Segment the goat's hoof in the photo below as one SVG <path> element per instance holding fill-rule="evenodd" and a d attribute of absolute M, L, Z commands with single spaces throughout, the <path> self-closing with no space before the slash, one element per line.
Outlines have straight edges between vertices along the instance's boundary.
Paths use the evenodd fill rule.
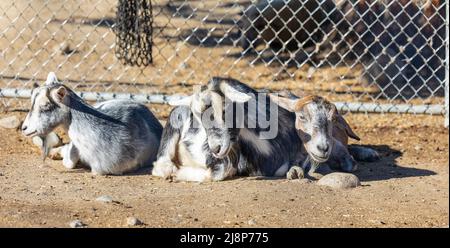
<path fill-rule="evenodd" d="M 305 178 L 304 177 L 304 172 L 303 168 L 302 168 L 298 166 L 292 166 L 287 173 L 286 177 L 287 177 L 288 180 L 292 180 Z"/>
<path fill-rule="evenodd" d="M 160 177 L 166 180 L 172 180 L 173 177 L 178 169 L 174 164 L 170 163 L 155 163 L 153 168 L 152 171 L 152 175 L 155 176 Z"/>
<path fill-rule="evenodd" d="M 60 150 L 56 149 L 51 149 L 48 155 L 49 158 L 53 160 L 61 160 L 64 158 L 61 155 Z"/>

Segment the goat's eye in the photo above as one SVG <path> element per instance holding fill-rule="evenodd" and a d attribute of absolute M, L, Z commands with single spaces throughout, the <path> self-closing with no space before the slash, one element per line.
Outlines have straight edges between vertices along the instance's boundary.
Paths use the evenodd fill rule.
<path fill-rule="evenodd" d="M 306 120 L 305 116 L 304 116 L 300 114 L 301 115 L 298 115 L 299 120 L 301 120 L 303 122 L 307 121 Z"/>

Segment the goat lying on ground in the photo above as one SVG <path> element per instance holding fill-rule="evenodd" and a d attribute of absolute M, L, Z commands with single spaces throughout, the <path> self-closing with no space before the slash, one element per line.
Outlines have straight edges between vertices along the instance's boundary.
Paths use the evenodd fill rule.
<path fill-rule="evenodd" d="M 259 94 L 254 90 L 241 82 L 232 79 L 215 77 L 206 85 L 192 95 L 172 104 L 178 106 L 172 110 L 164 130 L 157 160 L 154 164 L 153 175 L 165 178 L 176 177 L 177 180 L 190 181 L 222 180 L 237 175 L 285 176 L 289 168 L 302 162 L 306 158 L 301 151 L 302 144 L 296 132 L 294 125 L 295 115 L 271 102 L 267 94 Z M 271 118 L 268 123 L 266 116 Z"/>
<path fill-rule="evenodd" d="M 348 146 L 348 137 L 360 140 L 343 117 L 339 114 L 335 105 L 320 96 L 306 96 L 302 98 L 298 98 L 291 94 L 287 97 L 271 94 L 271 99 L 282 107 L 296 114 L 295 128 L 297 129 L 298 134 L 304 145 L 308 158 L 304 164 L 304 169 L 311 163 L 310 174 L 314 171 L 320 163 L 325 163 L 334 169 L 339 169 L 348 172 L 354 172 L 357 168 L 357 164 L 354 160 L 371 162 L 379 159 L 378 153 L 373 149 L 354 146 Z"/>
<path fill-rule="evenodd" d="M 67 132 L 71 142 L 61 148 L 63 163 L 66 168 L 74 168 L 78 162 L 89 165 L 93 174 L 120 174 L 134 170 L 142 166 L 150 166 L 156 157 L 162 131 L 162 126 L 150 111 L 143 105 L 131 101 L 121 100 L 113 100 L 100 103 L 92 107 L 85 102 L 66 86 L 58 83 L 55 73 L 50 72 L 44 86 L 34 89 L 32 93 L 32 106 L 22 126 L 24 136 L 45 136 L 61 124 Z M 44 153 L 50 152 L 45 149 Z"/>

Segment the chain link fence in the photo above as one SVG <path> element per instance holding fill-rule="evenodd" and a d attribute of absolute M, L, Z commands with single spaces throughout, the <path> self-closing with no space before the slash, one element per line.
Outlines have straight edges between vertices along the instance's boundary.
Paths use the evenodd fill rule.
<path fill-rule="evenodd" d="M 29 103 L 20 99 L 29 97 L 31 89 L 44 81 L 49 71 L 55 71 L 62 82 L 79 91 L 89 100 L 96 100 L 125 97 L 145 102 L 162 103 L 178 94 L 190 94 L 193 85 L 204 84 L 213 76 L 229 76 L 245 82 L 255 88 L 272 91 L 289 90 L 295 93 L 303 92 L 322 95 L 337 103 L 341 111 L 386 112 L 445 115 L 448 105 L 448 1 L 438 0 L 266 0 L 255 1 L 235 0 L 153 0 L 153 63 L 145 68 L 123 65 L 115 56 L 115 17 L 118 0 L 86 0 L 82 1 L 60 0 L 0 0 L 0 104 L 7 108 L 27 108 Z"/>

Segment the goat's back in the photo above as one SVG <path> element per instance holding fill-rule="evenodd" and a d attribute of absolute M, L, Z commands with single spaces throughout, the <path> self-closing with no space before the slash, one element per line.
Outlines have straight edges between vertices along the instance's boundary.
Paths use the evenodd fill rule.
<path fill-rule="evenodd" d="M 144 165 L 151 165 L 152 160 L 155 160 L 160 141 L 163 128 L 157 119 L 147 107 L 139 103 L 127 100 L 110 100 L 93 105 L 97 110 L 121 122 L 124 126 L 124 128 L 109 131 L 118 136 L 116 139 L 121 139 L 120 145 L 126 144 L 134 151 L 128 150 L 136 156 L 138 161 Z M 131 158 L 133 154 L 130 154 Z"/>

